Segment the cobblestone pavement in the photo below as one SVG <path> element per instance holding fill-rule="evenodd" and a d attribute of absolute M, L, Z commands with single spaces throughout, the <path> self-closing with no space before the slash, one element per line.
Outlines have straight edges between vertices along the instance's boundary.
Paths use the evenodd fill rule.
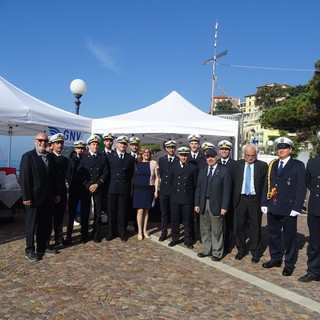
<path fill-rule="evenodd" d="M 263 269 L 260 264 L 270 259 L 267 251 L 259 264 L 253 264 L 249 255 L 239 262 L 234 259 L 236 249 L 220 262 L 212 262 L 209 258 L 201 259 L 195 258 L 199 248 L 198 242 L 192 251 L 181 246 L 182 253 L 161 244 L 157 241 L 159 233 L 156 222 L 151 226 L 152 240 L 138 241 L 133 232 L 128 242 L 123 243 L 118 239 L 109 242 L 78 244 L 61 249 L 58 255 L 45 255 L 43 260 L 36 262 L 29 262 L 24 255 L 23 219 L 19 215 L 14 223 L 0 223 L 0 319 L 198 319 L 319 319 L 319 313 L 306 306 L 294 302 L 289 298 L 281 298 L 278 292 L 273 293 L 239 277 L 225 272 L 224 268 L 233 267 L 248 274 L 310 299 L 320 306 L 320 294 L 319 283 L 302 284 L 296 280 L 306 272 L 306 251 L 307 241 L 306 216 L 299 217 L 299 257 L 293 277 L 284 277 L 280 274 L 283 268 Z M 188 252 L 192 257 L 183 253 Z M 264 227 L 264 240 L 266 228 Z"/>

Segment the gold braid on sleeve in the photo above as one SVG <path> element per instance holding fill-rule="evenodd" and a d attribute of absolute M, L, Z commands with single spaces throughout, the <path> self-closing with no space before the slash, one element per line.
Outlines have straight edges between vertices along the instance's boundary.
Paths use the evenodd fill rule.
<path fill-rule="evenodd" d="M 277 159 L 275 159 L 271 161 L 268 167 L 268 172 L 267 179 L 268 185 L 267 200 L 270 200 L 272 198 L 276 191 L 276 187 L 273 187 L 271 190 L 271 172 L 273 164 Z"/>

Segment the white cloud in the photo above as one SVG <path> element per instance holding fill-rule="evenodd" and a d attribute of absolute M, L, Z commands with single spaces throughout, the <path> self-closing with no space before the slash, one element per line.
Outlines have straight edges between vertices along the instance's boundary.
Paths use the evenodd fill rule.
<path fill-rule="evenodd" d="M 119 68 L 116 63 L 115 53 L 116 49 L 115 47 L 99 45 L 100 44 L 93 43 L 91 39 L 87 39 L 86 41 L 86 45 L 89 50 L 100 62 L 102 67 L 108 70 L 119 72 Z"/>

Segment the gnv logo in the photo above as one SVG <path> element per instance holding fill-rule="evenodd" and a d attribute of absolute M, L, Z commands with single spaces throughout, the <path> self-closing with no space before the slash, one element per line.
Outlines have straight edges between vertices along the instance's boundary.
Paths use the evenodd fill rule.
<path fill-rule="evenodd" d="M 49 137 L 55 134 L 60 133 L 64 134 L 65 138 L 65 145 L 68 146 L 73 146 L 75 141 L 82 139 L 83 133 L 81 132 L 68 129 L 64 129 L 52 127 L 48 127 L 47 131 Z"/>

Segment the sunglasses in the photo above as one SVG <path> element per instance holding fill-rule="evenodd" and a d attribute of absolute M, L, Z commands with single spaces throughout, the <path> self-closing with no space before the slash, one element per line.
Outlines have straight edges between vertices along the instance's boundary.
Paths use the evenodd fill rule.
<path fill-rule="evenodd" d="M 47 139 L 35 139 L 39 142 L 42 143 L 43 142 L 47 143 L 50 141 Z"/>

